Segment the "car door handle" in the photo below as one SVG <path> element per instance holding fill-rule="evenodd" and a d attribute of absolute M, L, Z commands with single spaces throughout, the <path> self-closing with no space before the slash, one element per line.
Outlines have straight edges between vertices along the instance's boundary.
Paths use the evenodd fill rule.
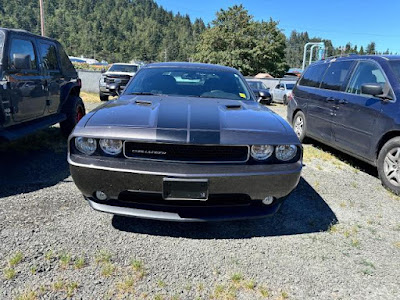
<path fill-rule="evenodd" d="M 346 104 L 349 102 L 347 100 L 341 99 L 338 101 L 338 104 Z"/>
<path fill-rule="evenodd" d="M 328 102 L 332 102 L 336 100 L 335 99 L 331 97 L 329 97 L 325 100 Z"/>

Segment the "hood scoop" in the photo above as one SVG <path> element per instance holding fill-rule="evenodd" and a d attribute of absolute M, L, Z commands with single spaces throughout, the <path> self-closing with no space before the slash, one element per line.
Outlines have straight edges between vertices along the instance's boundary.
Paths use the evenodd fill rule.
<path fill-rule="evenodd" d="M 238 104 L 233 104 L 235 105 L 225 105 L 226 109 L 229 110 L 238 110 L 242 109 L 242 105 Z"/>
<path fill-rule="evenodd" d="M 137 105 L 150 106 L 152 105 L 152 102 L 151 101 L 139 100 L 135 100 L 135 102 Z"/>

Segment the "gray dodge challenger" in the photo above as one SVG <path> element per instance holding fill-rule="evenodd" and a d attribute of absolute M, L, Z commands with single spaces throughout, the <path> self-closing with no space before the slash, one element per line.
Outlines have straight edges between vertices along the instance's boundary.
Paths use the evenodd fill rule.
<path fill-rule="evenodd" d="M 190 63 L 154 63 L 141 68 L 130 81 L 117 100 L 107 102 L 85 116 L 77 125 L 69 138 L 68 160 L 73 180 L 93 209 L 117 215 L 173 221 L 212 221 L 255 218 L 274 214 L 286 198 L 298 184 L 302 167 L 302 147 L 296 135 L 286 121 L 259 103 L 240 72 L 235 69 L 217 65 Z"/>

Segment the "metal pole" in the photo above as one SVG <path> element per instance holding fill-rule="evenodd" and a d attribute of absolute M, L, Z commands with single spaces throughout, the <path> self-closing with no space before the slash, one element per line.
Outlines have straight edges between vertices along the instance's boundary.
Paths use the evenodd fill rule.
<path fill-rule="evenodd" d="M 315 47 L 319 47 L 319 45 L 312 45 L 310 50 L 310 54 L 309 63 L 310 65 L 312 63 L 313 53 Z"/>
<path fill-rule="evenodd" d="M 40 12 L 41 28 L 41 35 L 44 36 L 45 36 L 45 28 L 44 11 L 43 0 L 39 0 Z"/>

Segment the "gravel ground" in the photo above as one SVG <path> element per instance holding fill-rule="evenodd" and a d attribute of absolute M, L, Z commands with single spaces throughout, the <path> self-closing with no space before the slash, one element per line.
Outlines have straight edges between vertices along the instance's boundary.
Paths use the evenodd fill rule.
<path fill-rule="evenodd" d="M 69 297 L 76 299 L 113 299 L 117 298 L 140 299 L 389 299 L 400 299 L 400 199 L 387 192 L 381 185 L 374 169 L 339 152 L 315 142 L 305 145 L 305 165 L 299 186 L 287 200 L 279 213 L 271 218 L 249 221 L 201 224 L 171 223 L 117 217 L 92 211 L 85 202 L 70 177 L 66 160 L 65 140 L 60 136 L 57 128 L 50 128 L 33 136 L 0 148 L 0 299 L 62 299 Z M 286 107 L 274 104 L 271 109 L 284 116 Z M 87 104 L 89 110 L 96 104 Z"/>

